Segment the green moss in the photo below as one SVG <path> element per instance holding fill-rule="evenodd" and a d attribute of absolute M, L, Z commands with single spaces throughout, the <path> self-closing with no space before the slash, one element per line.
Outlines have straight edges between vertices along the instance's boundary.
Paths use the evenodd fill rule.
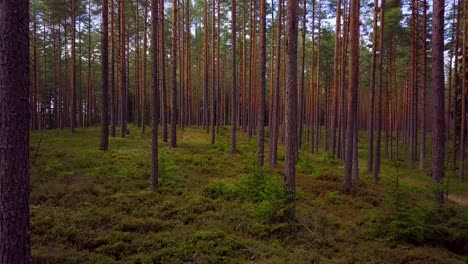
<path fill-rule="evenodd" d="M 384 159 L 380 184 L 373 184 L 371 175 L 361 171 L 362 184 L 350 195 L 340 193 L 343 177 L 342 163 L 328 154 L 307 152 L 307 145 L 300 154 L 297 169 L 298 200 L 296 209 L 299 221 L 295 223 L 282 222 L 284 208 L 283 177 L 284 149 L 279 145 L 279 163 L 277 168 L 256 168 L 256 140 L 239 133 L 237 154 L 230 155 L 229 127 L 222 127 L 214 145 L 210 145 L 210 135 L 199 129 L 186 128 L 184 132 L 178 130 L 179 144 L 175 150 L 161 141 L 159 154 L 160 188 L 157 193 L 150 190 L 151 156 L 149 135 L 140 136 L 136 127 L 130 126 L 131 133 L 126 139 L 110 138 L 110 151 L 99 152 L 99 128 L 79 129 L 74 134 L 58 130 L 44 131 L 42 144 L 31 170 L 31 218 L 33 258 L 36 263 L 312 263 L 366 263 L 370 261 L 378 263 L 397 263 L 403 261 L 449 263 L 463 263 L 468 260 L 447 250 L 464 241 L 466 226 L 466 209 L 457 207 L 440 218 L 428 219 L 424 213 L 424 223 L 431 223 L 430 233 L 427 224 L 419 231 L 419 213 L 413 213 L 402 221 L 389 220 L 382 216 L 389 210 L 395 178 L 398 173 L 404 202 L 412 212 L 422 204 L 432 199 L 430 179 L 424 172 L 409 169 L 405 163 L 398 165 Z M 401 230 L 391 244 L 380 241 L 387 236 L 369 236 L 369 224 L 377 219 Z M 448 187 L 452 194 L 466 194 L 467 182 L 460 182 L 450 171 Z M 32 133 L 31 152 L 35 153 L 41 133 Z M 361 140 L 361 166 L 365 167 L 366 152 L 365 140 Z M 420 239 L 422 234 L 424 243 L 410 243 L 403 241 L 402 236 Z M 432 239 L 445 240 L 443 245 L 435 243 Z M 403 160 L 406 153 L 399 153 Z"/>

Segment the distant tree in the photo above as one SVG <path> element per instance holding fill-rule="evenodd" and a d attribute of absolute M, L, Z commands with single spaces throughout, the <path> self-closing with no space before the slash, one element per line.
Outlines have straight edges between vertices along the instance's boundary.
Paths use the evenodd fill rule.
<path fill-rule="evenodd" d="M 30 88 L 29 73 L 29 1 L 25 0 L 9 0 L 0 2 L 0 125 L 0 263 L 17 264 L 32 263 L 29 218 L 29 136 L 31 109 L 28 101 Z"/>

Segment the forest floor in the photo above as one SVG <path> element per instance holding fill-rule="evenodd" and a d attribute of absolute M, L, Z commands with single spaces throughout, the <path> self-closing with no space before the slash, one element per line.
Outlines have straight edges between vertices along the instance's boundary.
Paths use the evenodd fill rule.
<path fill-rule="evenodd" d="M 298 178 L 297 223 L 286 223 L 280 221 L 282 209 L 282 177 L 284 154 L 280 148 L 278 169 L 255 170 L 256 140 L 239 133 L 238 154 L 230 155 L 230 128 L 222 128 L 214 145 L 209 144 L 210 136 L 200 129 L 178 130 L 178 148 L 172 150 L 167 143 L 160 143 L 161 188 L 156 194 L 150 190 L 150 135 L 141 136 L 138 127 L 130 127 L 131 134 L 126 138 L 110 138 L 110 151 L 104 153 L 98 150 L 100 128 L 78 129 L 74 135 L 67 131 L 54 130 L 33 133 L 31 141 L 31 216 L 33 257 L 35 263 L 275 263 L 467 263 L 468 220 L 468 208 L 448 203 L 451 215 L 442 218 L 441 233 L 430 232 L 434 227 L 420 219 L 426 217 L 432 202 L 431 180 L 425 173 L 408 169 L 402 154 L 398 163 L 384 159 L 380 184 L 374 184 L 371 175 L 365 172 L 367 145 L 363 137 L 359 147 L 362 181 L 352 194 L 340 194 L 344 170 L 342 163 L 323 152 L 313 154 L 302 150 L 297 166 Z M 448 173 L 449 180 L 445 186 L 451 195 L 460 196 L 468 195 L 468 183 L 457 180 L 454 173 Z M 447 241 L 442 242 L 436 235 L 428 237 L 428 233 L 437 233 Z"/>

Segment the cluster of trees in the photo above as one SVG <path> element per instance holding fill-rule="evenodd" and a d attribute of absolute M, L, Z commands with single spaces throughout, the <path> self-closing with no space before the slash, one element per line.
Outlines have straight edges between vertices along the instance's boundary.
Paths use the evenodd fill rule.
<path fill-rule="evenodd" d="M 288 217 L 294 220 L 295 166 L 301 148 L 316 152 L 321 148 L 341 159 L 345 165 L 344 191 L 350 191 L 359 179 L 358 132 L 367 132 L 369 147 L 368 170 L 378 182 L 382 156 L 399 161 L 399 148 L 408 147 L 410 166 L 426 170 L 429 137 L 432 143 L 432 177 L 438 184 L 442 181 L 446 164 L 457 170 L 463 180 L 466 171 L 467 27 L 468 1 L 453 0 L 446 17 L 444 0 L 434 0 L 432 7 L 424 0 L 412 0 L 407 3 L 397 0 L 375 0 L 366 4 L 356 0 L 280 0 L 276 1 L 234 0 L 174 0 L 170 3 L 160 0 L 46 0 L 22 1 L 0 1 L 0 58 L 1 98 L 0 195 L 0 213 L 15 212 L 21 221 L 1 218 L 0 262 L 8 262 L 12 245 L 11 235 L 24 236 L 28 247 L 27 227 L 9 226 L 27 224 L 28 130 L 76 128 L 102 124 L 101 150 L 108 150 L 108 136 L 116 137 L 119 126 L 121 138 L 129 133 L 127 123 L 134 123 L 146 134 L 146 124 L 152 125 L 152 189 L 158 189 L 158 125 L 162 126 L 162 140 L 177 148 L 177 130 L 190 126 L 203 127 L 211 136 L 211 144 L 215 143 L 220 126 L 231 125 L 232 153 L 236 153 L 236 134 L 239 130 L 258 140 L 257 165 L 262 168 L 265 162 L 265 127 L 269 129 L 269 166 L 277 166 L 279 141 L 285 144 L 285 190 L 290 196 Z M 13 193 L 25 193 L 20 202 Z M 443 195 L 438 191 L 437 199 L 443 204 Z M 7 148 L 13 141 L 19 148 Z M 30 250 L 24 246 L 14 250 Z"/>

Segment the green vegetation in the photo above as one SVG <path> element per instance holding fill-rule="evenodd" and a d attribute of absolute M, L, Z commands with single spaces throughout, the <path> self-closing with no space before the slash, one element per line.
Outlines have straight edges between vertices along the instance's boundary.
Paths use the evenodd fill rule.
<path fill-rule="evenodd" d="M 41 132 L 33 133 L 31 142 L 32 174 L 31 213 L 33 256 L 36 263 L 235 263 L 312 263 L 464 263 L 468 261 L 466 244 L 468 240 L 467 209 L 452 204 L 441 210 L 431 204 L 430 178 L 422 173 L 388 161 L 383 163 L 381 183 L 377 185 L 371 182 L 372 176 L 361 170 L 362 184 L 350 195 L 340 193 L 343 176 L 343 165 L 328 154 L 303 152 L 298 163 L 298 223 L 283 222 L 282 162 L 284 155 L 280 148 L 278 168 L 254 169 L 255 142 L 240 134 L 238 154 L 231 156 L 227 129 L 222 127 L 217 145 L 209 146 L 209 136 L 200 129 L 187 129 L 179 134 L 180 142 L 177 150 L 161 143 L 160 151 L 161 189 L 155 194 L 150 189 L 150 138 L 140 136 L 137 127 L 130 127 L 131 133 L 127 139 L 111 138 L 109 151 L 104 153 L 98 150 L 99 128 L 83 129 L 74 134 L 57 130 L 45 131 L 37 157 L 35 157 Z M 467 194 L 468 183 L 459 181 L 453 176 L 448 183 L 449 192 L 456 195 Z M 365 164 L 365 153 L 361 153 L 361 164 Z M 360 151 L 365 151 L 366 145 L 361 141 Z"/>

